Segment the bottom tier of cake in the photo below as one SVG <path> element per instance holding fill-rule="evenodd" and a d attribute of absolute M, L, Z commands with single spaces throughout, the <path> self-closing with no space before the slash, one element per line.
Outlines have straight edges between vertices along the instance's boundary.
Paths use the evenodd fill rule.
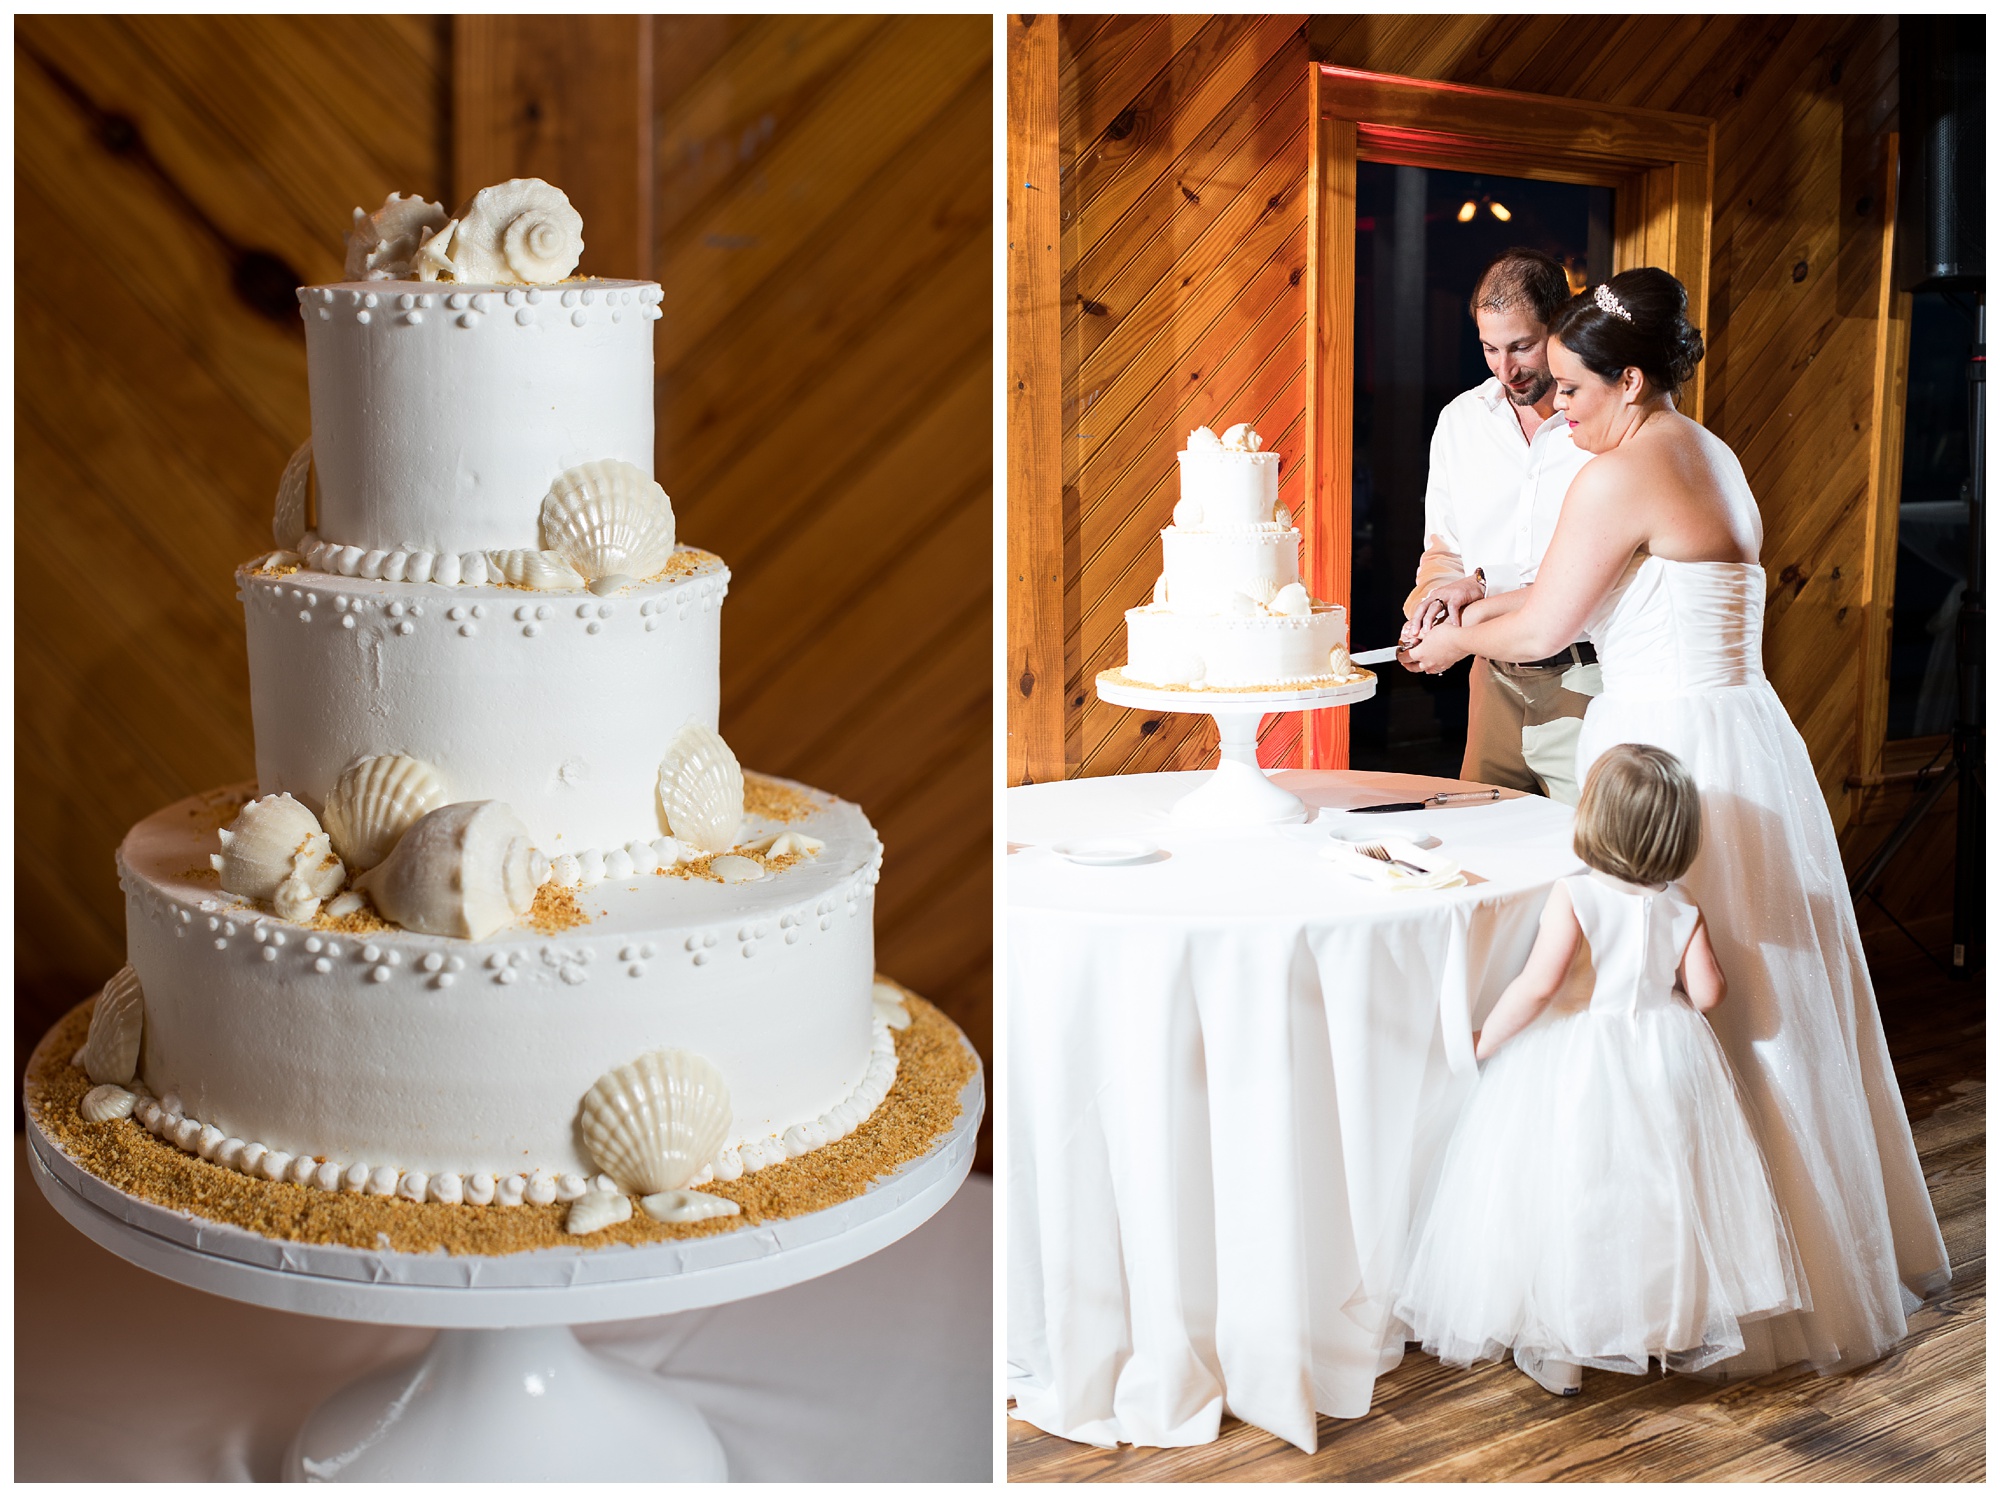
<path fill-rule="evenodd" d="M 712 1174 L 721 1179 L 812 1149 L 853 1129 L 889 1088 L 895 1059 L 874 1009 L 872 916 L 882 848 L 858 807 L 800 787 L 786 825 L 746 825 L 744 843 L 772 830 L 798 830 L 824 844 L 814 856 L 778 859 L 757 882 L 721 883 L 698 864 L 546 894 L 522 924 L 479 943 L 419 935 L 360 916 L 293 924 L 221 891 L 207 857 L 252 786 L 237 786 L 172 805 L 136 826 L 118 853 L 127 906 L 129 961 L 144 995 L 139 1077 L 156 1107 L 177 1118 L 174 1141 L 228 1164 L 261 1149 L 264 1175 L 413 1179 L 583 1181 L 598 1169 L 580 1132 L 580 1103 L 599 1078 L 654 1051 L 687 1051 L 712 1063 L 726 1084 L 732 1120 Z"/>
<path fill-rule="evenodd" d="M 1288 616 L 1220 617 L 1178 613 L 1165 606 L 1146 606 L 1126 611 L 1128 660 L 1123 673 L 1136 682 L 1161 686 L 1217 689 L 1291 686 L 1341 680 L 1349 671 L 1335 669 L 1333 648 L 1346 645 L 1346 610 L 1336 605 L 1320 604 L 1308 614 Z"/>

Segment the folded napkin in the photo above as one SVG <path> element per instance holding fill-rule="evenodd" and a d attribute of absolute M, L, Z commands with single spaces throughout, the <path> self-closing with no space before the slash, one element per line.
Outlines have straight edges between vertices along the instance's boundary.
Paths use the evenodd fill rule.
<path fill-rule="evenodd" d="M 1338 839 L 1328 840 L 1320 855 L 1345 872 L 1391 890 L 1436 890 L 1462 886 L 1466 880 L 1457 862 L 1436 852 L 1420 849 L 1407 840 L 1390 834 L 1374 839 L 1392 857 L 1425 870 L 1420 874 L 1361 853 L 1356 844 Z"/>

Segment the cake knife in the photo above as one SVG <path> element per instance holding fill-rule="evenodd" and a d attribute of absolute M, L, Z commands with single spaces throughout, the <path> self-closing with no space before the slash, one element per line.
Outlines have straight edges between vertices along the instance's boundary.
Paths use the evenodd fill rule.
<path fill-rule="evenodd" d="M 1372 665 L 1391 661 L 1396 658 L 1401 646 L 1392 646 L 1351 655 L 1352 662 L 1357 665 Z"/>

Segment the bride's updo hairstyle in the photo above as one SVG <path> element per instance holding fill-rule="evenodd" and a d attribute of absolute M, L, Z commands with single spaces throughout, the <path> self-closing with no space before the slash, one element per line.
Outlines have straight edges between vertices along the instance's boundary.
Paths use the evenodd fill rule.
<path fill-rule="evenodd" d="M 1652 385 L 1671 397 L 1691 378 L 1705 351 L 1702 336 L 1686 319 L 1687 294 L 1680 281 L 1659 268 L 1645 267 L 1622 272 L 1590 291 L 1576 295 L 1555 316 L 1549 332 L 1586 366 L 1606 381 L 1616 381 L 1626 367 L 1638 367 Z"/>
<path fill-rule="evenodd" d="M 1700 845 L 1700 799 L 1691 775 L 1676 756 L 1662 748 L 1643 744 L 1617 744 L 1594 761 L 1583 786 L 1575 814 L 1573 848 L 1578 858 L 1594 869 L 1630 883 L 1653 886 L 1668 884 L 1682 876 L 1694 860 Z"/>

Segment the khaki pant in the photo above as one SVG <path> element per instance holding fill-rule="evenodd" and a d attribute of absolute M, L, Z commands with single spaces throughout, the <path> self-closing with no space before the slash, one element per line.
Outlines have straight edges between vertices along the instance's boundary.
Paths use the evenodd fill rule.
<path fill-rule="evenodd" d="M 1575 771 L 1576 749 L 1585 710 L 1598 685 L 1596 666 L 1522 666 L 1475 658 L 1471 669 L 1467 744 L 1461 774 L 1466 780 L 1545 795 L 1564 804 L 1575 805 L 1580 790 Z"/>

